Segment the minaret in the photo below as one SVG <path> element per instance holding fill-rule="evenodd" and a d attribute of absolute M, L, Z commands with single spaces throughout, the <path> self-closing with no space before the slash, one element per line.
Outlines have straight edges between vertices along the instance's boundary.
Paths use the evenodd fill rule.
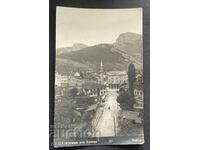
<path fill-rule="evenodd" d="M 100 73 L 103 72 L 103 64 L 101 59 L 100 68 Z"/>
<path fill-rule="evenodd" d="M 101 60 L 100 67 L 100 73 L 99 71 L 100 75 L 100 81 L 98 81 L 102 84 L 104 84 L 104 77 L 103 64 Z"/>

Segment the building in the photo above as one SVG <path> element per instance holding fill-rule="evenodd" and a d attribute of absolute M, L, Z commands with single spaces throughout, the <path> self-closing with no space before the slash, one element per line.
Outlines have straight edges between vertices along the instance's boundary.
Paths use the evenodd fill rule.
<path fill-rule="evenodd" d="M 91 97 L 101 96 L 105 94 L 106 92 L 106 87 L 105 85 L 94 82 L 87 82 L 82 85 L 83 91 L 85 94 L 90 96 Z"/>
<path fill-rule="evenodd" d="M 62 81 L 62 75 L 61 75 L 56 72 L 55 75 L 55 86 L 61 86 L 61 81 L 62 83 L 61 79 Z"/>
<path fill-rule="evenodd" d="M 119 88 L 121 84 L 129 82 L 128 81 L 128 76 L 126 71 L 109 71 L 111 72 L 107 72 L 107 82 L 109 86 L 110 89 L 119 89 Z"/>
<path fill-rule="evenodd" d="M 141 74 L 137 74 L 136 76 L 136 80 L 134 84 L 135 85 L 134 90 L 134 95 L 137 96 L 141 97 L 143 100 L 143 78 Z"/>
<path fill-rule="evenodd" d="M 134 91 L 134 96 L 136 101 L 134 107 L 135 108 L 143 109 L 143 101 L 144 97 L 143 86 L 137 85 L 136 83 Z"/>
<path fill-rule="evenodd" d="M 68 79 L 69 81 L 68 76 L 61 75 L 56 72 L 55 77 L 55 86 L 62 86 L 67 83 L 68 83 Z"/>
<path fill-rule="evenodd" d="M 136 102 L 134 108 L 136 108 L 143 109 L 143 105 L 144 93 L 143 78 L 141 74 L 137 74 L 139 75 L 136 75 L 136 80 L 134 84 L 134 95 Z"/>

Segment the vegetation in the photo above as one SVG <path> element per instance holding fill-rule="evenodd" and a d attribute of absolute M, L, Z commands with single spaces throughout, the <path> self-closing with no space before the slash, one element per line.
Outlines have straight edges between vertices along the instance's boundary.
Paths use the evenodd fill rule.
<path fill-rule="evenodd" d="M 96 71 L 99 69 L 99 65 L 100 61 L 103 61 L 104 66 L 104 70 L 108 71 L 115 70 L 124 70 L 125 67 L 127 67 L 128 63 L 134 61 L 135 67 L 138 69 L 142 69 L 142 36 L 138 34 L 127 32 L 129 33 L 126 33 L 120 34 L 115 43 L 111 44 L 100 44 L 92 46 L 87 46 L 83 44 L 76 44 L 71 47 L 69 47 L 58 49 L 56 51 L 57 56 L 56 57 L 56 71 L 61 74 L 63 74 L 67 72 L 76 71 L 74 70 L 84 71 L 91 70 Z"/>
<path fill-rule="evenodd" d="M 60 55 L 57 57 L 62 58 L 67 58 L 73 60 L 77 62 L 87 61 L 92 62 L 101 62 L 99 61 L 108 62 L 121 62 L 121 58 L 122 59 L 124 58 L 117 52 L 112 52 L 111 49 L 114 48 L 113 45 L 109 44 L 99 44 L 94 46 L 88 47 L 78 51 L 73 51 L 68 53 L 64 55 Z"/>
<path fill-rule="evenodd" d="M 129 89 L 131 95 L 135 94 L 133 93 L 134 89 L 135 75 L 135 68 L 134 64 L 129 64 L 128 71 L 128 75 Z"/>
<path fill-rule="evenodd" d="M 133 110 L 134 100 L 134 90 L 135 74 L 135 68 L 134 64 L 129 64 L 128 71 L 128 78 L 129 86 L 129 90 L 123 89 L 125 88 L 120 88 L 119 92 L 119 96 L 118 96 L 117 100 L 120 105 L 121 109 L 126 110 Z"/>
<path fill-rule="evenodd" d="M 118 122 L 118 126 L 120 127 L 120 131 L 118 133 L 119 136 L 131 136 L 137 138 L 143 138 L 143 134 L 141 134 L 143 131 L 143 126 L 142 124 L 138 124 L 133 121 L 134 120 L 129 120 L 121 118 L 117 118 L 119 119 Z"/>
<path fill-rule="evenodd" d="M 131 100 L 134 105 L 134 88 L 135 78 L 136 74 L 135 76 L 136 72 L 135 74 L 135 68 L 134 64 L 130 63 L 132 64 L 129 64 L 128 71 L 128 76 L 129 88 L 130 98 L 130 102 Z"/>
<path fill-rule="evenodd" d="M 119 94 L 118 98 L 117 99 L 118 103 L 119 103 L 122 110 L 133 110 L 133 101 L 130 97 L 129 91 L 124 90 L 126 89 L 121 88 Z"/>
<path fill-rule="evenodd" d="M 55 125 L 58 126 L 63 126 L 64 124 L 65 128 L 71 127 L 70 126 L 72 122 L 73 118 L 76 118 L 76 116 L 73 110 L 75 106 L 75 103 L 71 100 L 66 100 L 68 101 L 59 102 L 55 102 Z"/>
<path fill-rule="evenodd" d="M 99 67 L 101 61 L 103 61 L 104 67 L 104 69 L 108 71 L 113 70 L 123 70 L 128 64 L 128 62 L 126 62 L 124 57 L 119 53 L 117 51 L 113 51 L 111 50 L 115 48 L 111 45 L 107 44 L 101 44 L 99 45 L 91 46 L 78 51 L 73 51 L 68 53 L 64 53 L 57 56 L 56 61 L 56 70 L 61 74 L 64 72 L 72 71 L 77 70 L 84 71 L 91 70 L 95 71 L 99 70 L 100 65 Z"/>
<path fill-rule="evenodd" d="M 77 95 L 78 91 L 78 89 L 76 88 L 72 88 L 70 91 L 70 96 L 75 97 Z"/>

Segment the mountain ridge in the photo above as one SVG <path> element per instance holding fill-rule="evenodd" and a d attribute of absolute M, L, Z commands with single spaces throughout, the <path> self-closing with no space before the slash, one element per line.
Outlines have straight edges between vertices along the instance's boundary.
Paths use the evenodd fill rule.
<path fill-rule="evenodd" d="M 58 63 L 61 59 L 63 60 L 67 60 L 71 63 L 67 64 L 67 61 L 65 61 L 66 66 L 71 66 L 69 67 L 64 69 L 65 71 L 80 70 L 84 70 L 91 69 L 97 71 L 99 68 L 99 64 L 101 60 L 104 64 L 105 71 L 106 70 L 127 70 L 127 66 L 131 62 L 135 64 L 136 68 L 141 70 L 143 65 L 142 59 L 143 59 L 142 41 L 142 37 L 141 35 L 129 32 L 127 32 L 119 35 L 115 42 L 112 44 L 102 43 L 91 46 L 81 45 L 83 48 L 79 49 L 79 46 L 76 50 L 72 50 L 66 51 L 62 53 L 57 53 L 57 57 Z M 60 66 L 64 67 L 61 62 L 56 64 L 58 70 L 61 71 L 63 70 L 58 67 Z M 72 62 L 74 62 L 74 66 L 73 64 Z"/>

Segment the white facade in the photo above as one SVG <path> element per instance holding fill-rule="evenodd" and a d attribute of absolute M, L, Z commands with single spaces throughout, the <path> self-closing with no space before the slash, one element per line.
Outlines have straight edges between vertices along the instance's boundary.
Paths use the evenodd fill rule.
<path fill-rule="evenodd" d="M 111 71 L 113 72 L 108 72 L 107 75 L 107 82 L 109 86 L 109 88 L 114 88 L 118 89 L 120 87 L 118 86 L 124 83 L 127 83 L 128 77 L 126 72 L 124 71 Z"/>
<path fill-rule="evenodd" d="M 55 79 L 55 85 L 57 86 L 61 86 L 64 82 L 64 84 L 68 82 L 68 80 L 67 76 L 63 76 L 57 73 L 56 72 Z"/>

